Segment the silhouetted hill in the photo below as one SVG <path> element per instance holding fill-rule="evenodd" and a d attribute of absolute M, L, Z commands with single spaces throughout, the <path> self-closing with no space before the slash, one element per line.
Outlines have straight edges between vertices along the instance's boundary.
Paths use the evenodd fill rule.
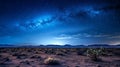
<path fill-rule="evenodd" d="M 86 46 L 84 45 L 67 45 L 69 44 L 65 45 L 51 45 L 53 44 L 47 45 L 35 45 L 37 46 L 33 45 L 18 45 L 4 44 L 0 44 L 0 47 L 20 47 L 33 48 L 97 48 L 101 47 L 108 48 L 120 48 L 120 45 L 115 45 L 101 44 L 94 44 Z"/>
<path fill-rule="evenodd" d="M 90 46 L 111 46 L 107 44 L 93 44 L 91 45 L 87 45 Z"/>

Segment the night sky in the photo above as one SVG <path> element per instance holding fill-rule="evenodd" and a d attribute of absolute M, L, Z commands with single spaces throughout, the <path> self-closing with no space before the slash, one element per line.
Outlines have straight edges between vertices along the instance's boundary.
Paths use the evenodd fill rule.
<path fill-rule="evenodd" d="M 98 44 L 120 44 L 120 0 L 0 0 L 0 43 L 3 44 L 32 44 L 36 45 L 41 44 L 47 45 L 48 44 L 56 44 L 60 45 L 67 44 L 77 45 Z"/>

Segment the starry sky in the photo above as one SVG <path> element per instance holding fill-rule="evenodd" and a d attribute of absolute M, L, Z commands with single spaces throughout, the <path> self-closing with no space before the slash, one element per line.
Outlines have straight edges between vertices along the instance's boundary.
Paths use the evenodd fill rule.
<path fill-rule="evenodd" d="M 50 44 L 64 45 L 65 44 L 79 45 L 96 44 L 111 44 L 115 45 L 116 44 L 120 44 L 120 0 L 0 0 L 0 43 L 3 44 L 32 44 L 36 45 L 43 44 L 45 45 Z"/>

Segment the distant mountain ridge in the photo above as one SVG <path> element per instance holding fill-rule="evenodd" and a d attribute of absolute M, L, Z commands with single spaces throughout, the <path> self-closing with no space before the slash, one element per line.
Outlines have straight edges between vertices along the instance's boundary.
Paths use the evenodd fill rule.
<path fill-rule="evenodd" d="M 40 45 L 34 46 L 36 45 L 19 45 L 5 44 L 0 44 L 0 47 L 29 47 L 27 48 L 32 47 L 30 48 L 34 47 L 45 48 L 97 48 L 101 47 L 110 48 L 120 48 L 120 45 L 114 45 L 102 44 L 98 44 L 86 45 L 88 46 L 84 45 L 67 45 L 69 44 L 65 45 L 51 45 L 53 44 L 49 45 Z"/>

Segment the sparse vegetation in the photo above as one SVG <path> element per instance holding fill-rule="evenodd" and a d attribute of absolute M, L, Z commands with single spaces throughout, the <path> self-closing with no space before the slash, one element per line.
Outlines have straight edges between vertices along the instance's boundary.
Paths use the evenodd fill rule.
<path fill-rule="evenodd" d="M 45 66 L 50 67 L 48 66 L 52 67 L 56 66 L 61 67 L 69 67 L 67 66 L 72 67 L 110 67 L 110 66 L 114 67 L 118 67 L 120 66 L 119 62 L 120 64 L 120 58 L 119 54 L 120 52 L 120 48 L 104 48 L 106 49 L 100 48 L 25 48 L 21 47 L 23 48 L 0 48 L 0 67 L 5 67 L 3 66 L 10 67 L 17 67 L 15 66 L 23 67 L 27 67 L 31 66 L 38 67 L 36 66 L 43 67 Z M 101 58 L 102 60 L 102 62 L 95 62 L 100 60 L 98 59 Z M 86 53 L 87 55 L 89 57 L 86 57 Z"/>

